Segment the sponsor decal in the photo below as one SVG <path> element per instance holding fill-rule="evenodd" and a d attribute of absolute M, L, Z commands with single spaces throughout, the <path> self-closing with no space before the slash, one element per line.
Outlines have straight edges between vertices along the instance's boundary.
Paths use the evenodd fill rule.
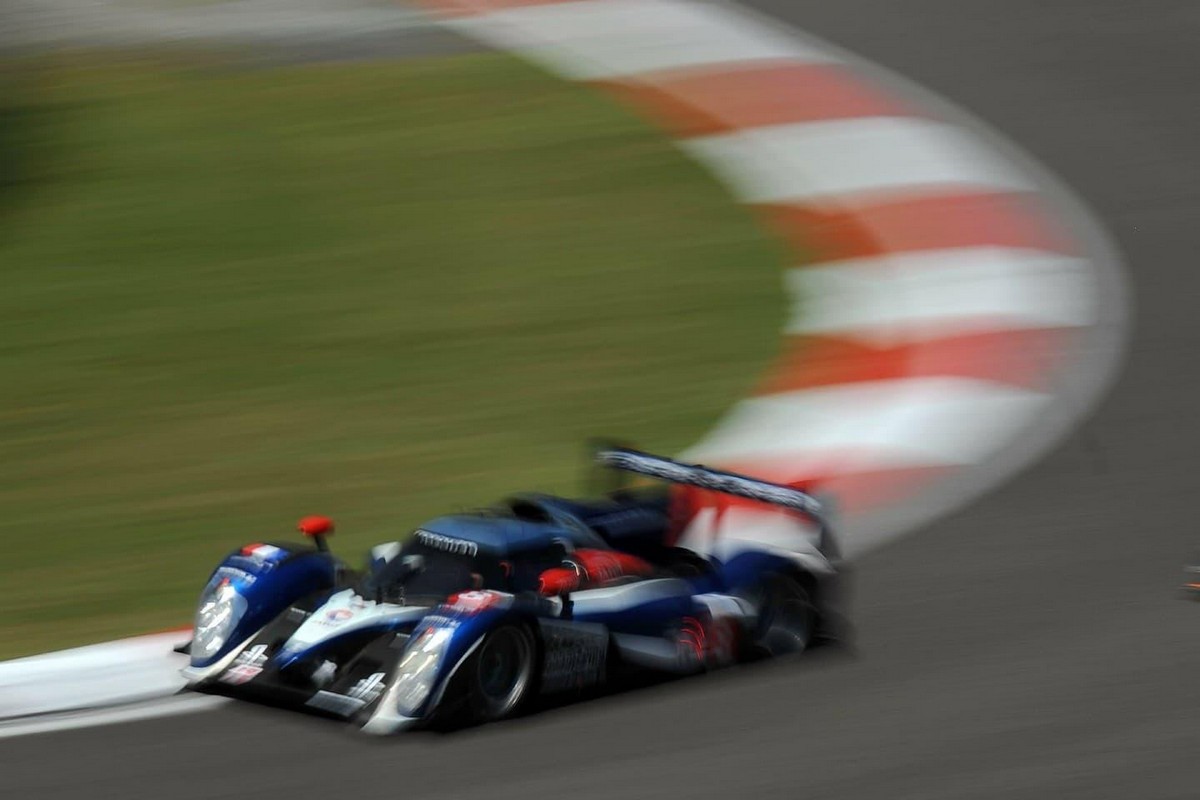
<path fill-rule="evenodd" d="M 258 644 L 250 647 L 240 653 L 234 660 L 234 664 L 250 664 L 257 665 L 265 663 L 268 646 L 264 644 Z"/>
<path fill-rule="evenodd" d="M 429 547 L 451 553 L 455 555 L 463 555 L 473 557 L 478 554 L 478 545 L 470 541 L 447 536 L 422 529 L 418 529 L 415 533 L 416 540 Z"/>
<path fill-rule="evenodd" d="M 266 653 L 268 646 L 264 644 L 259 644 L 246 649 L 235 658 L 232 665 L 217 679 L 221 682 L 232 685 L 240 685 L 248 682 L 258 676 L 263 670 L 267 658 Z"/>
<path fill-rule="evenodd" d="M 457 593 L 448 598 L 444 607 L 457 615 L 470 615 L 479 613 L 501 602 L 506 597 L 502 593 L 486 590 L 477 590 Z"/>
<path fill-rule="evenodd" d="M 326 611 L 323 617 L 320 621 L 323 624 L 333 626 L 339 625 L 353 617 L 355 613 L 351 610 L 346 608 L 337 608 Z"/>
<path fill-rule="evenodd" d="M 231 685 L 241 685 L 246 683 L 258 676 L 263 671 L 263 667 L 259 666 L 245 665 L 236 665 L 231 667 L 219 677 L 219 681 Z"/>
<path fill-rule="evenodd" d="M 608 637 L 606 629 L 599 625 L 542 620 L 540 624 L 545 648 L 542 679 L 542 691 L 548 693 L 589 686 L 601 682 L 605 669 Z"/>

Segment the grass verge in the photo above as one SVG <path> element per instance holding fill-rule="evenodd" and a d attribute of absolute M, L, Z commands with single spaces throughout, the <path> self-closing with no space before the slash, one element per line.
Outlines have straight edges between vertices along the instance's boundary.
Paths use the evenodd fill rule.
<path fill-rule="evenodd" d="M 9 63 L 3 162 L 12 178 L 0 191 L 0 443 L 0 538 L 0 658 L 184 623 L 208 568 L 226 551 L 249 540 L 288 537 L 295 517 L 327 512 L 340 522 L 336 547 L 353 560 L 370 543 L 400 536 L 425 517 L 525 489 L 574 490 L 584 436 L 609 432 L 668 453 L 691 442 L 746 390 L 773 354 L 784 309 L 779 277 L 782 257 L 710 177 L 600 94 L 557 82 L 511 59 L 495 55 L 247 70 L 205 56 L 57 56 Z"/>

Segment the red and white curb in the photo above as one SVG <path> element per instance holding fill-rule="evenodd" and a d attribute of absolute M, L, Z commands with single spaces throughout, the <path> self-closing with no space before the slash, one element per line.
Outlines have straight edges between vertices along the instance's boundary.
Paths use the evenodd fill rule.
<path fill-rule="evenodd" d="M 1042 453 L 1078 420 L 1111 379 L 1122 348 L 1125 306 L 1117 257 L 1105 236 L 1074 197 L 1048 174 L 979 123 L 903 79 L 838 48 L 732 4 L 699 0 L 421 0 L 458 32 L 517 54 L 565 78 L 592 84 L 614 93 L 663 127 L 792 247 L 796 265 L 784 275 L 794 310 L 785 326 L 783 356 L 752 395 L 684 456 L 783 482 L 801 482 L 836 497 L 847 554 L 859 553 L 973 498 Z"/>
<path fill-rule="evenodd" d="M 595 84 L 622 97 L 661 124 L 794 248 L 796 264 L 784 277 L 795 308 L 786 325 L 783 357 L 752 395 L 684 456 L 784 482 L 806 482 L 837 497 L 848 554 L 856 554 L 968 501 L 1040 455 L 1081 419 L 1113 377 L 1121 353 L 1126 310 L 1118 259 L 1103 232 L 1069 190 L 995 133 L 917 86 L 834 46 L 730 4 L 697 0 L 423 0 L 423 5 L 460 33 L 531 60 L 563 78 Z M 193 710 L 163 704 L 96 712 L 80 721 L 32 716 L 46 711 L 129 700 L 178 689 L 177 658 L 161 635 L 0 664 L 0 715 L 25 719 L 0 723 L 0 736 Z"/>

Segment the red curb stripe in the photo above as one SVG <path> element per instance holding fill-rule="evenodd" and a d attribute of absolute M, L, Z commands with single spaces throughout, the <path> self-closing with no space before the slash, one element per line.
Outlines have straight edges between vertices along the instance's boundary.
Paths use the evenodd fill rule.
<path fill-rule="evenodd" d="M 758 206 L 778 233 L 806 260 L 824 261 L 863 258 L 893 253 L 978 246 L 1021 247 L 1067 254 L 1076 251 L 1067 236 L 1040 214 L 1032 197 L 1018 193 L 998 192 L 920 196 L 876 202 L 848 200 L 837 205 L 764 204 Z"/>
<path fill-rule="evenodd" d="M 1080 247 L 1034 193 L 995 189 L 930 189 L 912 185 L 874 194 L 852 193 L 817 201 L 752 204 L 793 249 L 798 263 L 837 267 L 829 263 L 907 253 L 990 247 L 1079 255 Z M 594 81 L 679 138 L 715 136 L 771 126 L 890 117 L 914 117 L 918 112 L 845 65 L 783 59 L 701 64 Z M 786 337 L 784 353 L 765 378 L 757 395 L 863 383 L 935 377 L 976 379 L 1036 390 L 1049 384 L 1076 335 L 1074 327 L 1011 328 L 1012 319 L 975 316 L 970 326 L 903 325 L 890 340 L 875 340 L 866 332 Z M 760 453 L 720 459 L 721 466 L 787 483 L 805 480 L 839 495 L 839 505 L 859 512 L 909 497 L 968 464 L 885 467 L 896 454 L 868 449 L 851 452 L 805 451 L 802 442 L 793 453 L 772 455 Z M 420 0 L 449 17 L 572 2 L 578 0 Z M 637 26 L 637 10 L 630 5 L 630 26 Z M 888 270 L 891 259 L 879 258 L 880 269 Z"/>
<path fill-rule="evenodd" d="M 646 74 L 627 81 L 603 81 L 599 83 L 679 137 L 689 137 L 723 133 L 760 126 L 873 116 L 906 116 L 911 113 L 901 105 L 853 77 L 842 68 L 830 65 L 789 62 L 776 62 L 764 64 L 738 64 Z"/>
<path fill-rule="evenodd" d="M 482 15 L 503 10 L 531 6 L 550 5 L 577 2 L 577 0 L 416 0 L 417 4 L 437 13 L 453 17 Z"/>
<path fill-rule="evenodd" d="M 1043 328 L 987 331 L 890 345 L 876 345 L 850 337 L 809 335 L 788 337 L 783 354 L 756 394 L 763 395 L 844 384 L 926 377 L 954 377 L 987 380 L 1035 389 L 1045 382 L 1041 379 L 1059 366 L 1070 330 L 1063 328 Z"/>

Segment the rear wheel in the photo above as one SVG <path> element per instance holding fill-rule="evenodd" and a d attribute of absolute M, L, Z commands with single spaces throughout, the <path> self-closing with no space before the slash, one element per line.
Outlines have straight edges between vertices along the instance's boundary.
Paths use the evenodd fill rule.
<path fill-rule="evenodd" d="M 816 634 L 817 618 L 816 609 L 809 590 L 797 576 L 773 573 L 745 597 L 759 610 L 753 628 L 749 633 L 752 644 L 759 654 L 773 656 L 802 652 L 810 646 Z"/>
<path fill-rule="evenodd" d="M 536 647 L 533 635 L 526 626 L 510 624 L 497 628 L 486 636 L 468 666 L 469 697 L 474 716 L 480 723 L 511 717 L 519 712 L 533 693 Z"/>

